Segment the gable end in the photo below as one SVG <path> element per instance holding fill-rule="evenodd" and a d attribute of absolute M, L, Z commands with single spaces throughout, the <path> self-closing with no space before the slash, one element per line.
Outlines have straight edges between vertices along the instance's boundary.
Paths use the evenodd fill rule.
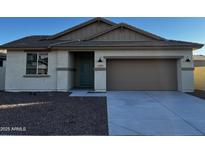
<path fill-rule="evenodd" d="M 104 31 L 115 25 L 117 25 L 116 24 L 108 20 L 101 18 L 95 18 L 86 22 L 73 27 L 66 30 L 62 32 L 56 34 L 48 38 L 49 39 L 66 40 L 82 40 L 93 35 Z"/>
<path fill-rule="evenodd" d="M 86 38 L 86 40 L 101 41 L 151 41 L 158 40 L 156 41 L 167 40 L 163 38 L 158 36 L 134 27 L 123 23 L 122 23 L 120 24 L 119 24 L 110 28 L 111 29 L 105 30 L 105 31 L 98 34 L 96 34 L 90 37 Z"/>

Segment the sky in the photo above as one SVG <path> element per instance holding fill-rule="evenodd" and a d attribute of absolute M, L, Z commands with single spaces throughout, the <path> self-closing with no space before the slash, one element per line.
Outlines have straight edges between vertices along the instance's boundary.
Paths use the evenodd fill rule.
<path fill-rule="evenodd" d="M 130 18 L 126 17 L 108 17 L 107 19 L 112 21 L 118 23 L 122 22 L 130 24 L 146 31 L 150 32 L 168 39 L 187 41 L 195 42 L 205 44 L 205 18 L 187 17 L 183 18 L 177 17 L 135 17 Z M 55 17 L 57 18 L 51 17 L 42 17 L 34 18 L 30 17 L 24 18 L 16 17 L 18 18 L 0 18 L 0 45 L 26 36 L 33 35 L 52 35 L 56 33 L 60 32 L 68 28 L 79 24 L 93 18 L 85 17 L 61 17 L 63 18 Z M 195 51 L 194 54 L 205 55 L 205 46 L 203 48 Z"/>

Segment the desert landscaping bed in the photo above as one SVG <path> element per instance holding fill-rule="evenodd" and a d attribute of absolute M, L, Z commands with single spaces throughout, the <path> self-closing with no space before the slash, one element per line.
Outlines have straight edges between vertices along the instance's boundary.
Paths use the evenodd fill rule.
<path fill-rule="evenodd" d="M 191 94 L 190 95 L 198 97 L 202 99 L 205 99 L 205 91 L 199 90 L 195 90 L 194 92 L 190 92 L 187 94 Z"/>
<path fill-rule="evenodd" d="M 0 135 L 108 135 L 107 114 L 106 97 L 70 97 L 68 93 L 56 92 L 46 92 L 32 93 L 22 92 L 16 93 L 4 92 L 0 92 Z"/>

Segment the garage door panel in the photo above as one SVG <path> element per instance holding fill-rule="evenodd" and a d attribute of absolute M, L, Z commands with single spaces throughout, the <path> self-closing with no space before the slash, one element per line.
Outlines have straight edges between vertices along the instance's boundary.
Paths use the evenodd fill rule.
<path fill-rule="evenodd" d="M 169 59 L 159 60 L 144 60 L 140 59 L 136 60 L 124 60 L 116 59 L 114 60 L 107 60 L 107 89 L 110 90 L 176 90 L 177 88 L 176 60 L 172 59 L 168 60 Z"/>

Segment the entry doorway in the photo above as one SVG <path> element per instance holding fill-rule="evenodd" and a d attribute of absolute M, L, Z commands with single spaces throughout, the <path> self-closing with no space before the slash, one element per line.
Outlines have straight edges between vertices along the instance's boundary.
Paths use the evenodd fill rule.
<path fill-rule="evenodd" d="M 94 52 L 76 52 L 78 53 L 74 53 L 75 67 L 75 88 L 86 88 L 93 89 L 94 87 Z"/>

